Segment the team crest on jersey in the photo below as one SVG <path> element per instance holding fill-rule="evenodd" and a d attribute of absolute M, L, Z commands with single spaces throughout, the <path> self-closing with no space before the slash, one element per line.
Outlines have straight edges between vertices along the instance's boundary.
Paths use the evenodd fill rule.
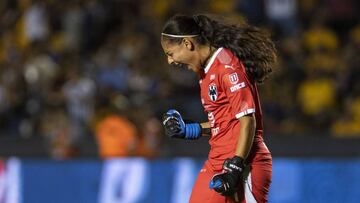
<path fill-rule="evenodd" d="M 238 77 L 237 73 L 233 73 L 229 75 L 229 79 L 232 85 L 233 84 L 237 84 L 239 80 Z"/>
<path fill-rule="evenodd" d="M 217 92 L 217 88 L 215 84 L 211 84 L 210 83 L 209 88 L 208 94 L 210 98 L 213 102 L 217 100 L 218 93 Z"/>

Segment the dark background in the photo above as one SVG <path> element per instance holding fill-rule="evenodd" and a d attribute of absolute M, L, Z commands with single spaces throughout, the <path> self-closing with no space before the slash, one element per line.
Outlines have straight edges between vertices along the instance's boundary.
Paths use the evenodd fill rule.
<path fill-rule="evenodd" d="M 198 121 L 206 121 L 199 99 L 199 90 L 196 75 L 186 70 L 169 68 L 159 42 L 161 29 L 167 18 L 177 13 L 207 13 L 218 14 L 237 21 L 243 19 L 270 32 L 278 50 L 278 63 L 272 75 L 263 85 L 259 86 L 264 116 L 266 142 L 274 156 L 294 156 L 357 157 L 360 152 L 360 103 L 359 66 L 360 42 L 359 3 L 355 0 L 226 0 L 222 1 L 210 0 L 156 1 L 106 0 L 101 1 L 93 0 L 58 1 L 54 0 L 1 0 L 0 5 L 0 156 L 43 157 L 62 159 L 99 156 L 98 125 L 110 113 L 129 120 L 136 132 L 128 143 L 124 141 L 126 148 L 124 156 L 141 156 L 153 158 L 179 156 L 206 156 L 208 147 L 206 138 L 195 142 L 168 139 L 163 134 L 160 121 L 162 113 L 171 108 L 176 108 L 188 118 Z"/>

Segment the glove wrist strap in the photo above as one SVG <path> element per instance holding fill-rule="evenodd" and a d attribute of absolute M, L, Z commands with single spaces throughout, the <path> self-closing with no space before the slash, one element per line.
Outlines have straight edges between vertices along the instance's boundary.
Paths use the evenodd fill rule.
<path fill-rule="evenodd" d="M 238 166 L 242 166 L 240 167 L 244 166 L 244 159 L 242 157 L 238 156 L 234 156 L 232 159 L 233 163 Z"/>
<path fill-rule="evenodd" d="M 197 139 L 201 137 L 201 133 L 202 129 L 200 124 L 198 123 L 186 123 L 185 132 L 185 139 Z"/>

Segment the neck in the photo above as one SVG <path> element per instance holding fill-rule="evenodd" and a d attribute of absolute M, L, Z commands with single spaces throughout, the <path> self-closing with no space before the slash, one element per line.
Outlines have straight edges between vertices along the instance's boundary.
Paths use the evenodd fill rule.
<path fill-rule="evenodd" d="M 209 46 L 204 47 L 200 53 L 201 61 L 200 59 L 201 63 L 201 67 L 204 68 L 205 68 L 207 64 L 208 64 L 211 57 L 214 53 L 216 50 L 216 48 L 212 46 L 209 45 Z"/>

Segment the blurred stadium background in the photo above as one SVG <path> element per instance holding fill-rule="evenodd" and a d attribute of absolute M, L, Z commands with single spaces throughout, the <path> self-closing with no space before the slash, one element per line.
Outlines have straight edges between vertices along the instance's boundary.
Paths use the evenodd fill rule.
<path fill-rule="evenodd" d="M 273 75 L 265 84 L 260 86 L 265 126 L 265 139 L 274 157 L 273 181 L 269 200 L 276 203 L 301 202 L 360 202 L 360 138 L 360 2 L 355 0 L 111 0 L 0 0 L 0 203 L 92 203 L 133 202 L 178 203 L 187 202 L 193 182 L 209 148 L 206 139 L 195 141 L 170 140 L 164 136 L 160 121 L 162 113 L 169 108 L 176 108 L 193 120 L 206 120 L 199 100 L 197 80 L 193 73 L 183 70 L 169 68 L 159 42 L 162 25 L 168 17 L 178 12 L 219 14 L 235 20 L 247 19 L 251 23 L 271 31 L 278 50 L 279 62 Z"/>

